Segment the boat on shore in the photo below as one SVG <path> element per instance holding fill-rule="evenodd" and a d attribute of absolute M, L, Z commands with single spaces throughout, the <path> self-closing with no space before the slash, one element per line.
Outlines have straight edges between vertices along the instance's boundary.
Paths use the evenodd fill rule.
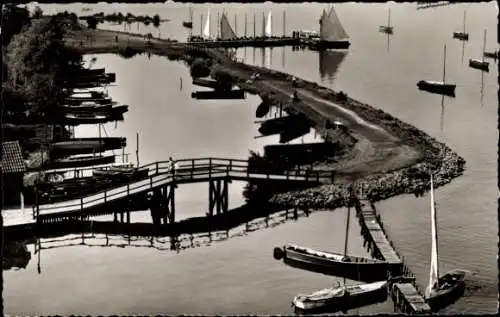
<path fill-rule="evenodd" d="M 433 311 L 437 311 L 450 304 L 463 295 L 465 288 L 465 281 L 466 271 L 457 269 L 448 272 L 440 276 L 439 271 L 438 244 L 437 219 L 437 210 L 434 199 L 434 193 L 433 178 L 431 173 L 430 179 L 431 225 L 431 262 L 429 274 L 429 283 L 426 290 L 425 299 L 427 303 Z"/>
<path fill-rule="evenodd" d="M 320 28 L 319 39 L 312 39 L 306 42 L 312 51 L 313 50 L 340 49 L 348 49 L 350 45 L 349 37 L 342 25 L 332 5 L 328 14 L 324 9 L 320 21 Z"/>
<path fill-rule="evenodd" d="M 350 309 L 359 307 L 379 302 L 385 301 L 387 297 L 387 281 L 379 281 L 374 283 L 355 285 L 351 285 L 328 288 L 309 294 L 299 294 L 293 298 L 292 304 L 295 308 L 296 312 L 313 313 L 329 312 L 346 311 Z"/>
<path fill-rule="evenodd" d="M 121 148 L 126 144 L 115 142 L 108 142 L 103 139 L 96 138 L 91 140 L 74 140 L 52 143 L 49 147 L 51 155 L 58 156 L 77 155 L 82 154 L 86 154 L 97 153 Z"/>
<path fill-rule="evenodd" d="M 445 82 L 446 68 L 446 45 L 444 45 L 444 51 L 443 74 L 443 81 L 437 81 L 421 80 L 417 83 L 417 87 L 421 90 L 427 91 L 428 92 L 446 95 L 453 97 L 455 97 L 456 84 L 448 84 Z"/>
<path fill-rule="evenodd" d="M 63 168 L 83 167 L 88 166 L 107 164 L 111 164 L 115 162 L 115 155 L 101 156 L 94 156 L 88 155 L 90 156 L 74 156 L 63 158 L 53 160 L 50 164 L 52 169 Z"/>
<path fill-rule="evenodd" d="M 464 9 L 463 26 L 463 32 L 453 32 L 453 38 L 458 39 L 462 41 L 468 41 L 469 37 L 469 35 L 466 31 L 466 12 Z"/>
<path fill-rule="evenodd" d="M 68 125 L 91 124 L 105 123 L 109 121 L 114 121 L 108 115 L 102 114 L 98 114 L 90 112 L 72 112 L 64 114 L 64 123 Z"/>

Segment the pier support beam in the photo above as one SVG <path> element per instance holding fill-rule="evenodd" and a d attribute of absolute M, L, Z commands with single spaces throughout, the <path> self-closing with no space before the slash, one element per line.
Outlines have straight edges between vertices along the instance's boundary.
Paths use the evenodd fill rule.
<path fill-rule="evenodd" d="M 218 215 L 224 213 L 228 211 L 228 186 L 230 181 L 227 179 L 219 179 L 215 180 L 209 180 L 209 206 L 208 215 L 213 217 L 214 213 L 214 208 L 216 208 L 216 214 Z"/>
<path fill-rule="evenodd" d="M 171 223 L 169 224 L 171 224 L 175 222 L 175 189 L 177 186 L 176 184 L 172 184 L 166 186 L 162 188 L 163 196 L 163 206 L 162 206 L 164 211 L 163 218 L 163 224 Z"/>

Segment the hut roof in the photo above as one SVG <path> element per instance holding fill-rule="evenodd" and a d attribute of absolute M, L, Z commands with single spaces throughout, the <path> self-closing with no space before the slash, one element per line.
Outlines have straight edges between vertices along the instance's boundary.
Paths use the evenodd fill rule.
<path fill-rule="evenodd" d="M 26 167 L 22 155 L 21 148 L 18 141 L 12 141 L 8 142 L 2 142 L 2 152 L 1 169 L 3 173 L 22 173 L 26 171 Z"/>

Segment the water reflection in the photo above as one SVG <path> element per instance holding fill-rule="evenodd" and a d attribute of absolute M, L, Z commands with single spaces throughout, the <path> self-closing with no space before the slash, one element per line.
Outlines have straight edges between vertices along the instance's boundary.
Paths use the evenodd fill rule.
<path fill-rule="evenodd" d="M 335 75 L 340 65 L 348 53 L 341 51 L 319 51 L 319 70 L 322 82 L 324 82 L 325 78 L 329 78 L 328 79 L 331 84 L 335 78 Z"/>
<path fill-rule="evenodd" d="M 484 98 L 484 72 L 481 72 L 481 80 L 480 97 L 480 102 L 481 106 L 484 106 L 483 100 Z"/>
<path fill-rule="evenodd" d="M 164 230 L 147 223 L 130 223 L 98 222 L 86 221 L 80 223 L 81 229 L 76 230 L 47 233 L 27 242 L 34 244 L 34 252 L 37 256 L 37 270 L 41 275 L 42 261 L 41 254 L 43 250 L 83 246 L 88 247 L 113 248 L 148 248 L 160 251 L 172 251 L 178 253 L 186 249 L 210 246 L 214 243 L 245 235 L 255 231 L 276 227 L 289 221 L 296 221 L 301 218 L 309 216 L 312 211 L 294 209 L 277 211 L 275 210 L 264 213 L 260 212 L 255 216 L 249 215 L 249 218 L 226 229 L 208 230 L 202 232 L 192 233 L 172 234 L 172 230 Z M 23 257 L 25 268 L 31 257 Z M 26 242 L 22 244 L 26 247 Z"/>

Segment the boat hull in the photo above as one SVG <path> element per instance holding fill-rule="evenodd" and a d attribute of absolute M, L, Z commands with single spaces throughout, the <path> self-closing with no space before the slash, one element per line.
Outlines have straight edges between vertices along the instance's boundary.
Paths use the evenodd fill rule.
<path fill-rule="evenodd" d="M 453 32 L 453 38 L 465 41 L 468 41 L 469 37 L 469 34 L 468 33 L 458 32 Z"/>
<path fill-rule="evenodd" d="M 422 90 L 433 93 L 440 94 L 449 95 L 447 96 L 455 97 L 455 91 L 456 85 L 454 84 L 435 84 L 424 81 L 421 81 L 417 83 L 417 87 L 421 90 Z"/>
<path fill-rule="evenodd" d="M 256 116 L 257 118 L 261 118 L 268 114 L 270 110 L 270 106 L 268 102 L 263 102 L 257 107 L 256 112 Z"/>
<path fill-rule="evenodd" d="M 96 156 L 96 157 L 74 158 L 61 159 L 55 160 L 50 164 L 52 169 L 62 168 L 66 168 L 81 167 L 97 165 L 106 164 L 110 164 L 115 162 L 115 158 L 114 154 L 109 156 Z"/>
<path fill-rule="evenodd" d="M 193 23 L 191 22 L 187 22 L 185 21 L 182 23 L 183 27 L 191 29 L 193 27 Z"/>
<path fill-rule="evenodd" d="M 331 313 L 341 311 L 347 312 L 347 310 L 373 304 L 380 302 L 384 302 L 387 298 L 387 287 L 386 283 L 379 283 L 381 286 L 372 290 L 359 293 L 356 293 L 341 297 L 335 297 L 335 298 L 312 302 L 302 301 L 296 297 L 292 302 L 296 313 L 320 313 L 329 312 Z"/>
<path fill-rule="evenodd" d="M 385 33 L 388 34 L 393 34 L 393 27 L 385 26 L 379 26 L 379 32 Z"/>
<path fill-rule="evenodd" d="M 337 49 L 347 49 L 351 46 L 349 41 L 314 41 L 309 43 L 309 48 L 313 50 L 318 50 Z"/>
<path fill-rule="evenodd" d="M 327 253 L 335 255 L 339 258 L 337 259 L 330 259 L 321 256 L 295 251 L 285 247 L 283 250 L 284 252 L 283 262 L 292 267 L 302 269 L 327 275 L 344 277 L 350 279 L 365 282 L 372 282 L 386 279 L 388 275 L 389 266 L 387 262 L 380 261 L 356 257 L 349 257 L 352 262 L 342 261 L 343 255 L 329 252 Z M 319 251 L 325 253 L 327 252 Z"/>
<path fill-rule="evenodd" d="M 469 60 L 469 66 L 472 68 L 478 69 L 487 72 L 489 72 L 489 63 L 484 61 L 472 60 L 473 59 Z"/>
<path fill-rule="evenodd" d="M 435 312 L 451 304 L 457 300 L 461 296 L 462 296 L 465 290 L 465 273 L 457 270 L 455 270 L 446 273 L 439 278 L 439 284 L 443 285 L 446 281 L 451 282 L 449 287 L 439 290 L 433 290 L 430 297 L 425 300 L 430 307 Z M 454 277 L 457 278 L 453 281 L 449 280 Z"/>
<path fill-rule="evenodd" d="M 498 52 L 485 52 L 483 53 L 484 57 L 486 57 L 496 59 L 498 59 Z"/>

